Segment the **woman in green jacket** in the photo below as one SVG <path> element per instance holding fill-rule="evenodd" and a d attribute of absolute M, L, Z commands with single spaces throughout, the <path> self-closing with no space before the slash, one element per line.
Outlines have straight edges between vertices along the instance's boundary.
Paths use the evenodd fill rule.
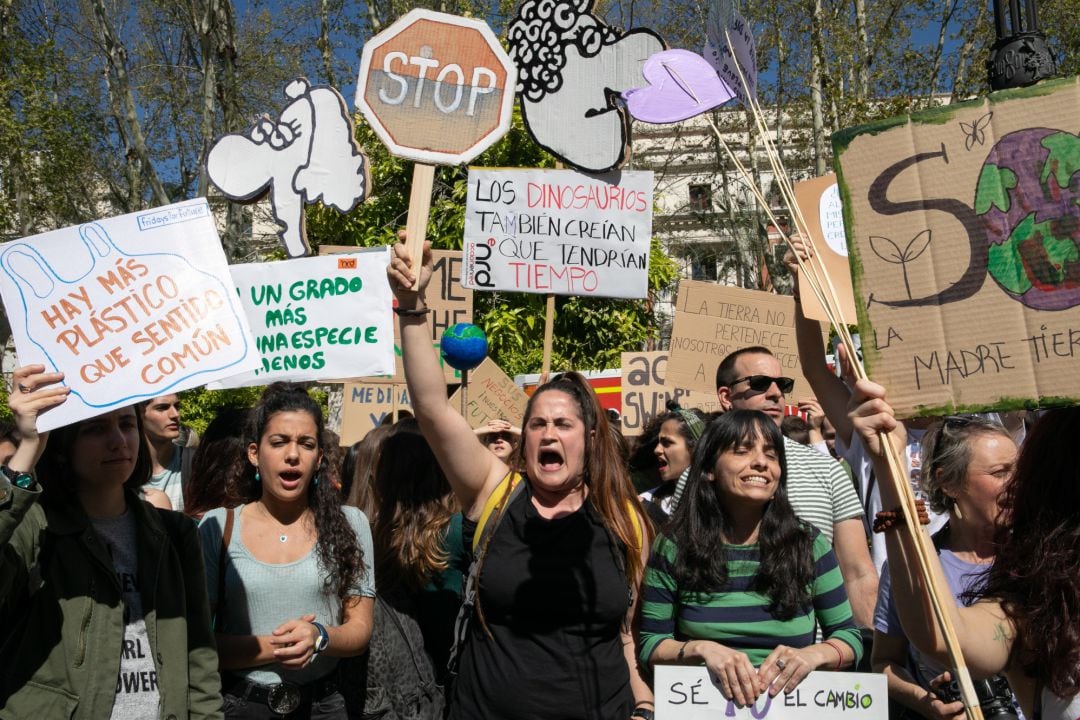
<path fill-rule="evenodd" d="M 23 442 L 0 475 L 0 718 L 163 718 L 221 718 L 220 686 L 198 536 L 194 522 L 176 513 L 155 509 L 139 499 L 136 491 L 150 478 L 151 464 L 141 425 L 141 414 L 133 407 L 116 410 L 53 431 L 46 450 L 46 435 L 37 433 L 37 416 L 64 401 L 69 392 L 60 373 L 46 373 L 40 364 L 16 369 L 9 401 Z"/>

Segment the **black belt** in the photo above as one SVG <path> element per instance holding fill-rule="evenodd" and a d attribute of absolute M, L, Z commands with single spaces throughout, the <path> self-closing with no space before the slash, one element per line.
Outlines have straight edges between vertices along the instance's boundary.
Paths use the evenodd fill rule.
<path fill-rule="evenodd" d="M 248 700 L 267 705 L 270 709 L 279 714 L 286 715 L 294 711 L 302 705 L 314 701 L 319 701 L 337 692 L 339 687 L 337 673 L 331 673 L 330 675 L 303 685 L 287 682 L 271 685 L 261 685 L 239 677 L 227 675 L 223 678 L 224 692 Z"/>

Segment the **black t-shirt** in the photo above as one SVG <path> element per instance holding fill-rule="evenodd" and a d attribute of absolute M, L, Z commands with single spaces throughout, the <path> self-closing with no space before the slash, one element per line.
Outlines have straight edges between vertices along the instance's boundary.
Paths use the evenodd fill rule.
<path fill-rule="evenodd" d="M 628 669 L 619 632 L 630 604 L 629 588 L 623 568 L 625 547 L 608 533 L 589 502 L 570 515 L 550 521 L 539 516 L 527 487 L 509 506 L 490 543 L 480 579 L 478 597 L 491 638 L 487 636 L 476 614 L 462 656 L 450 714 L 451 720 L 625 720 L 634 708 Z M 464 530 L 466 546 L 470 548 L 476 525 L 466 519 Z"/>

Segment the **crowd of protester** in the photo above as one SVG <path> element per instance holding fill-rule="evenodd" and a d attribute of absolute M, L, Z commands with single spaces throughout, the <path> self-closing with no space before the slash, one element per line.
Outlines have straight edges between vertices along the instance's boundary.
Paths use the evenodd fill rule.
<path fill-rule="evenodd" d="M 812 671 L 871 670 L 886 674 L 892 718 L 962 718 L 942 635 L 931 617 L 910 534 L 906 532 L 882 444 L 890 441 L 904 456 L 934 532 L 931 569 L 956 600 L 950 612 L 982 702 L 1037 720 L 1076 720 L 1080 713 L 1080 477 L 1068 447 L 1080 428 L 1080 409 L 1055 410 L 1005 426 L 995 418 L 956 416 L 905 424 L 895 419 L 882 387 L 827 370 L 818 325 L 797 312 L 800 360 L 815 397 L 789 398 L 793 383 L 767 348 L 747 347 L 732 353 L 717 366 L 718 413 L 672 406 L 628 443 L 583 377 L 570 371 L 541 384 L 529 399 L 520 427 L 501 419 L 474 430 L 450 403 L 424 311 L 431 262 L 413 264 L 399 245 L 388 270 L 396 300 L 403 365 L 415 416 L 389 421 L 340 452 L 318 405 L 301 386 L 276 382 L 252 408 L 225 408 L 198 439 L 183 428 L 180 401 L 174 394 L 39 434 L 37 418 L 67 398 L 62 376 L 32 365 L 15 369 L 9 403 L 15 419 L 0 434 L 0 718 L 294 718 L 652 720 L 653 672 L 661 664 L 705 665 L 725 696 L 742 705 L 792 690 Z"/>

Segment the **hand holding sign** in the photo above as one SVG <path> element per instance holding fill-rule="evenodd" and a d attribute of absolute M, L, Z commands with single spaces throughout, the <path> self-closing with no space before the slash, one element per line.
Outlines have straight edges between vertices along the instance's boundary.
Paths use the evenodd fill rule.
<path fill-rule="evenodd" d="M 250 331 L 241 315 L 208 208 L 204 199 L 56 231 L 6 245 L 0 255 L 0 284 L 21 359 L 63 372 L 77 401 L 67 403 L 62 412 L 50 413 L 43 429 L 49 429 L 142 399 L 183 389 L 243 369 L 250 363 Z M 135 254 L 120 249 L 111 236 L 137 232 L 140 243 L 149 248 L 171 246 L 188 253 L 154 251 Z M 186 242 L 181 248 L 177 240 L 182 232 Z"/>
<path fill-rule="evenodd" d="M 660 52 L 650 57 L 643 67 L 644 78 L 650 83 L 648 87 L 628 89 L 622 94 L 634 119 L 656 124 L 679 122 L 707 111 L 729 101 L 735 94 L 724 80 L 720 78 L 706 60 L 697 54 L 684 50 L 674 49 Z"/>

